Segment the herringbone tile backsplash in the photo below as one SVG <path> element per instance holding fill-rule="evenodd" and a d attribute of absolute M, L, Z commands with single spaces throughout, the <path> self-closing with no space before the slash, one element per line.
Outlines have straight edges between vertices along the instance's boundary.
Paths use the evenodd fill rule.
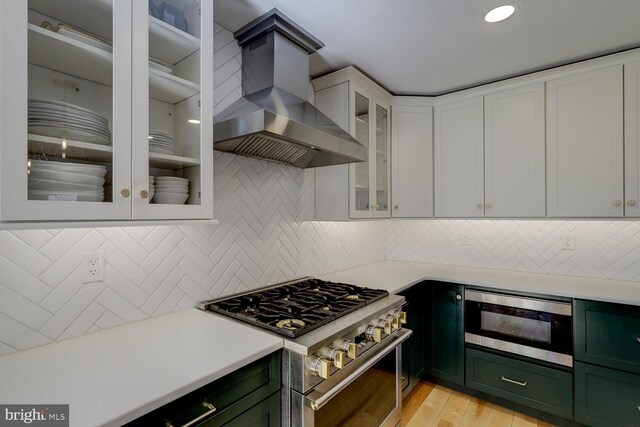
<path fill-rule="evenodd" d="M 137 226 L 84 229 L 0 231 L 0 355 L 105 328 L 193 306 L 199 301 L 255 288 L 306 275 L 315 275 L 387 259 L 405 260 L 640 281 L 640 222 L 499 221 L 395 221 L 313 222 L 314 190 L 313 172 L 216 152 L 214 164 L 215 218 L 220 222 L 216 225 Z M 214 98 L 217 113 L 241 96 L 240 51 L 230 32 L 216 25 L 215 50 Z M 81 253 L 103 251 L 105 259 L 105 282 L 81 285 L 80 272 Z M 576 240 L 576 251 L 560 251 L 560 234 L 573 232 Z M 460 245 L 461 232 L 471 235 L 470 245 Z"/>

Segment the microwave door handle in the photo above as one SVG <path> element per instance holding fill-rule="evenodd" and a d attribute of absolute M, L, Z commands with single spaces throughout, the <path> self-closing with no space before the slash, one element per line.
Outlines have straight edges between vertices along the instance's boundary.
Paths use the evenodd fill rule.
<path fill-rule="evenodd" d="M 412 331 L 405 329 L 401 329 L 397 339 L 389 343 L 388 347 L 378 353 L 359 367 L 352 373 L 338 384 L 325 393 L 321 393 L 317 391 L 313 391 L 305 398 L 309 403 L 310 406 L 315 412 L 325 405 L 334 397 L 342 391 L 360 376 L 412 335 Z"/>

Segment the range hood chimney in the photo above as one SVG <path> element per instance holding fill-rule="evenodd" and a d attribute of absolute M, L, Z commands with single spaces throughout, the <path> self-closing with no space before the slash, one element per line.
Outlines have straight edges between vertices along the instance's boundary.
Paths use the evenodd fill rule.
<path fill-rule="evenodd" d="M 308 56 L 324 45 L 276 9 L 272 9 L 233 34 L 242 48 L 242 79 L 243 97 L 214 117 L 214 149 L 304 168 L 365 161 L 367 157 L 367 149 L 348 133 L 306 101 L 309 85 Z"/>

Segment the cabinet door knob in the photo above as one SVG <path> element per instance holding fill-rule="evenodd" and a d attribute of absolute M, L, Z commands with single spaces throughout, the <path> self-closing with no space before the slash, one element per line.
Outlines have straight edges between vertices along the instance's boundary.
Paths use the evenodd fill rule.
<path fill-rule="evenodd" d="M 621 206 L 622 205 L 622 201 L 617 199 L 613 201 L 613 205 L 617 207 Z"/>
<path fill-rule="evenodd" d="M 456 297 L 455 297 L 457 301 L 461 301 L 462 297 L 460 294 L 456 294 Z"/>
<path fill-rule="evenodd" d="M 128 189 L 123 189 L 120 191 L 120 195 L 125 198 L 128 198 L 130 195 L 130 190 Z"/>
<path fill-rule="evenodd" d="M 477 205 L 477 209 L 482 209 L 484 205 L 483 203 L 478 203 Z"/>
<path fill-rule="evenodd" d="M 637 203 L 636 200 L 632 199 L 630 200 L 628 200 L 627 205 L 631 207 L 636 206 Z"/>
<path fill-rule="evenodd" d="M 490 204 L 492 203 L 488 202 L 485 204 L 485 208 L 490 209 L 492 205 Z"/>
<path fill-rule="evenodd" d="M 146 190 L 141 190 L 139 194 L 140 198 L 143 199 L 147 199 L 149 195 L 149 192 Z"/>
<path fill-rule="evenodd" d="M 398 205 L 394 205 L 394 209 L 397 210 L 399 206 Z"/>

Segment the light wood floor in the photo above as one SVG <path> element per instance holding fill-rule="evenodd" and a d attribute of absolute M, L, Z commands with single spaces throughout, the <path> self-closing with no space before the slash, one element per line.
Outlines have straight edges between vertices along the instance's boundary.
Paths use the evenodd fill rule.
<path fill-rule="evenodd" d="M 432 384 L 420 381 L 403 402 L 403 409 L 402 426 L 409 427 L 539 427 L 551 427 L 551 424 L 514 411 L 466 395 L 439 385 Z"/>

